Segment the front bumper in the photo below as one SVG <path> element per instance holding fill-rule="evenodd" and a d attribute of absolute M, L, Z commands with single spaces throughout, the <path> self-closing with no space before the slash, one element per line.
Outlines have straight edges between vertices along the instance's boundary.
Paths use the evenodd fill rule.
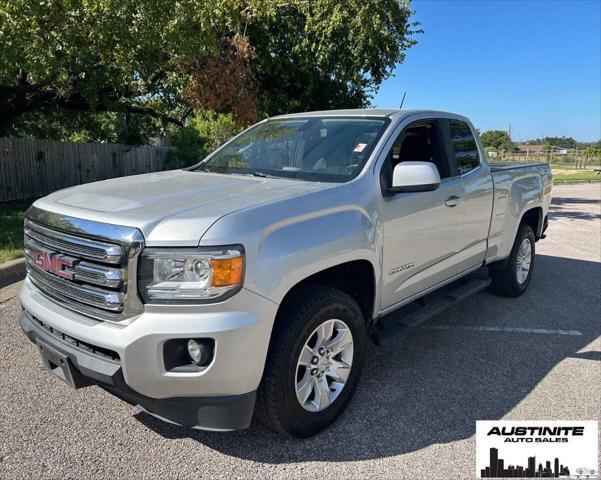
<path fill-rule="evenodd" d="M 228 430 L 244 428 L 249 424 L 254 406 L 255 393 L 261 379 L 277 304 L 244 289 L 226 302 L 200 306 L 148 306 L 147 311 L 126 325 L 95 321 L 65 309 L 48 298 L 26 280 L 20 295 L 24 312 L 21 317 L 21 328 L 35 344 L 40 340 L 67 357 L 84 381 L 98 385 L 119 397 L 164 420 L 182 425 L 213 430 Z M 166 372 L 163 360 L 163 343 L 173 338 L 211 338 L 215 339 L 214 360 L 201 372 Z"/>

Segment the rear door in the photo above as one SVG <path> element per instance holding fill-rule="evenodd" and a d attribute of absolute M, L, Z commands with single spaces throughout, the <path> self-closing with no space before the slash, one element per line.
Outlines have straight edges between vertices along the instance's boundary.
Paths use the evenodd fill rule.
<path fill-rule="evenodd" d="M 492 211 L 494 188 L 490 169 L 484 158 L 484 153 L 470 124 L 464 120 L 456 119 L 449 119 L 447 129 L 450 139 L 450 150 L 449 155 L 457 168 L 457 174 L 463 183 L 463 202 L 465 211 L 461 236 L 460 268 L 468 269 L 482 264 L 486 254 Z"/>

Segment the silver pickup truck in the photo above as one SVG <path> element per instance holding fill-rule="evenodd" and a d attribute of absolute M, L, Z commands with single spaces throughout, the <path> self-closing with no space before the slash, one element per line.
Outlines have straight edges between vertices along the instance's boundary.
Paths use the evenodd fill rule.
<path fill-rule="evenodd" d="M 400 335 L 466 297 L 487 287 L 512 298 L 525 292 L 533 276 L 535 243 L 544 236 L 552 189 L 551 169 L 545 164 L 495 166 L 488 164 L 476 131 L 466 117 L 437 111 L 366 110 L 306 112 L 267 119 L 242 132 L 192 168 L 103 181 L 59 191 L 35 202 L 26 215 L 25 232 L 28 275 L 20 294 L 22 331 L 38 346 L 45 367 L 75 388 L 96 385 L 162 420 L 195 428 L 223 431 L 246 428 L 254 415 L 274 430 L 296 437 L 313 436 L 341 415 L 357 387 L 370 338 L 380 344 Z"/>

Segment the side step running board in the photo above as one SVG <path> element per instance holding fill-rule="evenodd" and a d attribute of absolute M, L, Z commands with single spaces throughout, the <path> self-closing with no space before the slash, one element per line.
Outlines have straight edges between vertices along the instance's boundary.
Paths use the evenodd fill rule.
<path fill-rule="evenodd" d="M 404 314 L 396 311 L 383 318 L 376 326 L 373 333 L 373 338 L 376 344 L 381 345 L 388 343 L 396 337 L 407 332 L 430 319 L 438 315 L 450 307 L 467 298 L 488 287 L 491 281 L 489 277 L 485 278 L 478 278 L 466 281 L 459 281 L 441 289 L 443 296 L 438 295 L 439 298 L 432 298 L 428 299 L 428 296 L 415 302 L 415 306 L 419 306 L 410 313 Z M 404 306 L 401 310 L 405 310 Z"/>

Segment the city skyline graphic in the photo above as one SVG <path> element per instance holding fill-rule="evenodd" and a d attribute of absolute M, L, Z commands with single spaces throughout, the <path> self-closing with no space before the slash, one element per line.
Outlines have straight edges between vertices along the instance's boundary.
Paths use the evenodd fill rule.
<path fill-rule="evenodd" d="M 527 466 L 517 465 L 505 465 L 504 459 L 499 457 L 498 449 L 494 447 L 490 449 L 489 465 L 481 470 L 481 478 L 558 478 L 561 476 L 569 476 L 570 472 L 569 468 L 561 463 L 558 457 L 554 458 L 553 463 L 549 460 L 543 460 L 545 464 L 541 461 L 536 466 L 536 456 L 528 456 Z"/>
<path fill-rule="evenodd" d="M 601 480 L 599 473 L 599 462 L 598 421 L 550 420 L 478 420 L 476 424 L 476 459 L 473 478 L 481 480 L 493 479 L 534 478 L 551 478 L 587 480 Z"/>

